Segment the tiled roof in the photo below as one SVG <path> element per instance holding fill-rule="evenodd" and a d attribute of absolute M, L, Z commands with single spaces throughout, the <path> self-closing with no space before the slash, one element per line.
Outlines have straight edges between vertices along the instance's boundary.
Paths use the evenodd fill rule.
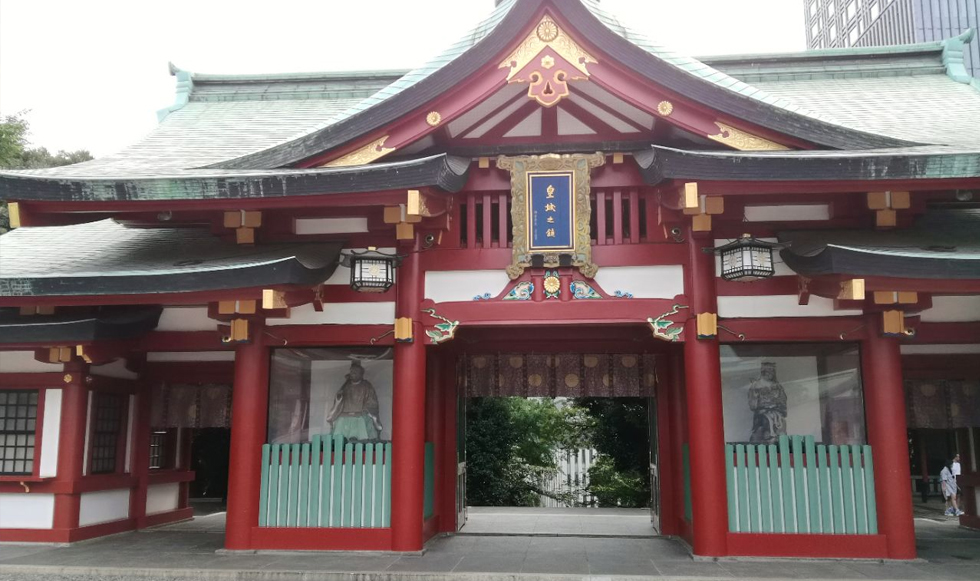
<path fill-rule="evenodd" d="M 64 226 L 19 228 L 0 237 L 0 296 L 45 296 L 166 293 L 171 292 L 189 292 L 283 284 L 317 284 L 327 279 L 335 270 L 341 243 L 270 244 L 240 245 L 217 238 L 206 229 L 180 228 L 129 228 L 111 219 L 96 222 Z"/>

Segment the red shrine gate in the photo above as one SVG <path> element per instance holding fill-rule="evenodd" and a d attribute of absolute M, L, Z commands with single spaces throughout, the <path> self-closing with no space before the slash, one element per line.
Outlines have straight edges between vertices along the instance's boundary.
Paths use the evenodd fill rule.
<path fill-rule="evenodd" d="M 46 170 L 0 172 L 0 197 L 10 201 L 13 230 L 0 242 L 0 541 L 70 542 L 189 518 L 187 447 L 194 429 L 231 423 L 226 549 L 419 551 L 433 534 L 455 531 L 460 515 L 457 360 L 464 353 L 577 353 L 596 356 L 596 365 L 541 374 L 541 385 L 577 384 L 595 371 L 619 354 L 637 354 L 638 386 L 646 386 L 646 356 L 654 360 L 661 532 L 683 538 L 699 556 L 915 558 L 903 369 L 941 381 L 977 381 L 980 344 L 975 194 L 980 188 L 980 144 L 949 111 L 980 112 L 980 96 L 966 87 L 961 52 L 970 34 L 916 47 L 698 60 L 673 54 L 638 35 L 591 1 L 501 1 L 488 20 L 436 61 L 406 75 L 370 72 L 264 76 L 200 75 L 175 68 L 178 102 L 161 113 L 161 128 L 133 149 L 89 163 Z M 954 424 L 961 431 L 967 526 L 977 526 L 978 425 L 963 413 Z M 213 385 L 231 385 L 230 404 Z"/>

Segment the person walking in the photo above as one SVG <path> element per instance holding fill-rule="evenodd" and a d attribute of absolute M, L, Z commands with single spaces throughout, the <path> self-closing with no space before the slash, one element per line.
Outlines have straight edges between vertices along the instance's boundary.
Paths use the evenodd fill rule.
<path fill-rule="evenodd" d="M 959 516 L 965 514 L 958 509 L 957 496 L 958 491 L 956 480 L 952 473 L 953 460 L 949 460 L 940 473 L 940 478 L 942 490 L 946 504 L 946 510 L 944 514 L 947 516 Z"/>
<path fill-rule="evenodd" d="M 957 496 L 957 501 L 962 500 L 960 492 L 959 484 L 959 480 L 961 473 L 960 454 L 956 453 L 953 458 L 951 468 L 951 472 L 955 482 L 957 486 L 956 490 Z"/>

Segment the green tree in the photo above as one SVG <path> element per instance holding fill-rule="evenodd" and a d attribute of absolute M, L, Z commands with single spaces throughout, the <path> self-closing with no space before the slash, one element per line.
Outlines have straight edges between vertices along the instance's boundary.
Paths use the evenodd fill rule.
<path fill-rule="evenodd" d="M 36 169 L 74 164 L 94 159 L 87 150 L 66 151 L 60 150 L 53 155 L 44 147 L 31 148 L 29 141 L 30 127 L 26 117 L 27 111 L 23 111 L 16 114 L 4 116 L 0 122 L 0 169 Z M 6 233 L 9 229 L 9 214 L 6 201 L 0 199 L 0 234 Z"/>
<path fill-rule="evenodd" d="M 648 401 L 644 398 L 578 398 L 575 403 L 591 420 L 591 443 L 600 456 L 590 473 L 590 491 L 602 506 L 642 507 L 649 503 L 649 436 Z"/>

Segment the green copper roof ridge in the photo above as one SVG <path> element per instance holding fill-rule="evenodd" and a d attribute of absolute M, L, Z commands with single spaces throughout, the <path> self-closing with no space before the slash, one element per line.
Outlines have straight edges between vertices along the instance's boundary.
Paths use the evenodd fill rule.
<path fill-rule="evenodd" d="M 975 29 L 969 28 L 959 35 L 942 41 L 943 50 L 942 55 L 942 61 L 946 68 L 946 74 L 952 79 L 957 82 L 975 86 L 975 79 L 966 68 L 965 63 L 966 44 L 970 43 L 973 39 L 975 35 Z"/>
<path fill-rule="evenodd" d="M 193 74 L 179 68 L 171 62 L 168 62 L 168 69 L 171 75 L 176 78 L 176 91 L 174 104 L 157 111 L 157 116 L 158 122 L 163 122 L 169 114 L 182 108 L 190 102 L 190 96 L 193 90 Z"/>
<path fill-rule="evenodd" d="M 372 79 L 382 77 L 400 77 L 405 75 L 410 69 L 386 69 L 372 70 L 363 69 L 346 71 L 342 70 L 276 73 L 224 74 L 200 73 L 192 73 L 193 80 L 197 82 L 233 82 L 246 83 L 250 82 L 293 81 L 324 79 L 334 80 L 355 79 Z"/>
<path fill-rule="evenodd" d="M 764 53 L 748 53 L 728 55 L 712 55 L 693 57 L 706 63 L 726 63 L 750 60 L 770 60 L 774 61 L 793 60 L 819 60 L 836 57 L 844 58 L 859 56 L 897 55 L 908 54 L 938 53 L 942 51 L 944 41 L 934 41 L 932 42 L 884 46 L 861 47 L 829 48 L 790 52 Z"/>

